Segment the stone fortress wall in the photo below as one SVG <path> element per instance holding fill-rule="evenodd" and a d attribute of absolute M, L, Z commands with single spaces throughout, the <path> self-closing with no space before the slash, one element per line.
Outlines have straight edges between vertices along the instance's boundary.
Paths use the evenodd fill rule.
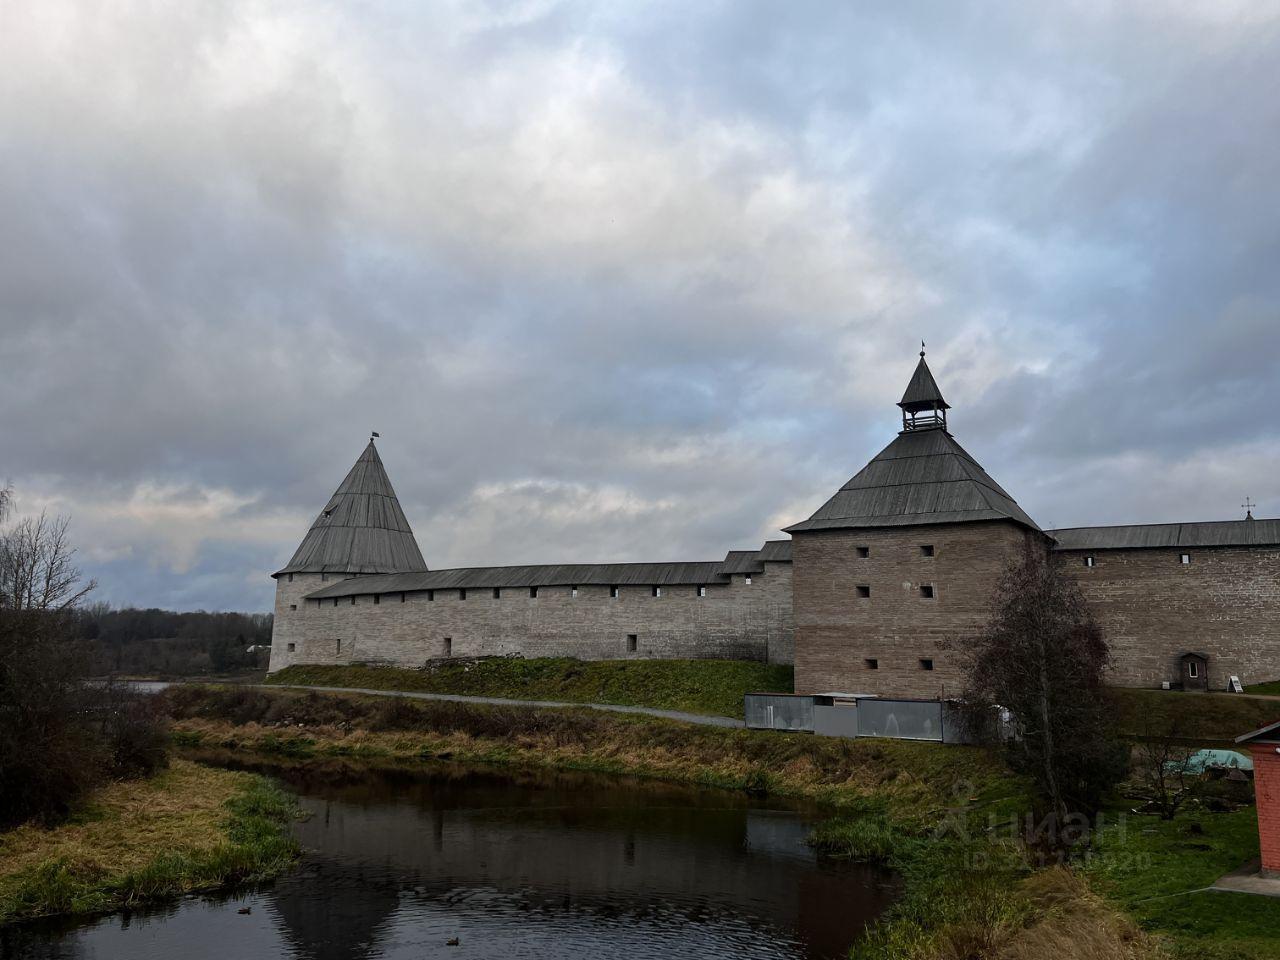
<path fill-rule="evenodd" d="M 271 671 L 296 664 L 381 663 L 413 668 L 446 656 L 566 656 L 584 659 L 719 658 L 794 663 L 796 692 L 840 692 L 930 698 L 961 693 L 960 649 L 985 623 L 1000 573 L 1027 550 L 1041 551 L 1079 584 L 1100 621 L 1112 650 L 1111 679 L 1118 685 L 1151 686 L 1180 681 L 1183 654 L 1205 655 L 1209 689 L 1224 689 L 1231 675 L 1248 685 L 1280 679 L 1280 520 L 1089 527 L 1044 531 L 950 434 L 945 403 L 922 352 L 902 402 L 903 430 L 808 519 L 786 529 L 792 540 L 769 541 L 759 551 L 731 551 L 723 561 L 700 563 L 565 565 L 428 570 L 372 440 L 314 523 L 293 557 L 278 573 Z"/>
<path fill-rule="evenodd" d="M 358 592 L 384 578 L 321 579 L 319 574 L 301 573 L 279 577 L 271 667 L 273 671 L 295 663 L 373 663 L 415 668 L 434 658 L 457 656 L 575 657 L 585 659 L 721 658 L 791 663 L 794 655 L 790 562 L 764 562 L 762 571 L 731 575 L 726 583 L 709 583 L 700 597 L 697 583 L 660 585 L 658 597 L 650 585 L 620 585 L 615 592 L 610 585 L 552 585 L 532 589 L 523 586 L 450 588 L 382 593 Z M 308 600 L 306 595 L 322 589 L 345 591 L 347 595 Z"/>

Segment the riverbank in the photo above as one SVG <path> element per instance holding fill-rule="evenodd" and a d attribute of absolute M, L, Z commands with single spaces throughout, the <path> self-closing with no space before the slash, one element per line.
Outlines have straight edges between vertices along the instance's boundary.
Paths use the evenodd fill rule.
<path fill-rule="evenodd" d="M 436 660 L 420 670 L 354 665 L 341 666 L 293 665 L 268 676 L 267 684 L 343 687 L 491 697 L 521 700 L 542 700 L 649 707 L 741 719 L 745 692 L 793 690 L 793 671 L 791 666 L 732 660 L 637 660 L 585 661 L 568 658 L 496 658 Z"/>
<path fill-rule="evenodd" d="M 951 807 L 1011 808 L 1022 802 L 1024 786 L 982 750 L 897 740 L 850 740 L 809 735 L 697 726 L 647 717 L 574 708 L 490 707 L 452 702 L 419 701 L 348 694 L 182 686 L 162 694 L 174 718 L 174 738 L 180 743 L 291 756 L 441 759 L 630 774 L 708 786 L 814 799 L 838 809 L 881 812 L 904 828 L 924 829 L 946 816 Z"/>
<path fill-rule="evenodd" d="M 1162 878 L 1174 877 L 1199 887 L 1257 854 L 1251 806 L 1219 813 L 1193 806 L 1173 821 L 1131 816 L 1118 798 L 1098 843 L 1083 866 L 1038 871 L 1026 862 L 1012 822 L 1029 807 L 1025 784 L 980 749 L 904 741 L 840 739 L 737 729 L 704 728 L 644 717 L 604 714 L 583 709 L 554 710 L 408 701 L 315 692 L 182 688 L 165 693 L 175 716 L 175 735 L 181 742 L 284 757 L 430 759 L 628 774 L 708 786 L 813 799 L 831 806 L 833 816 L 812 838 L 824 852 L 887 864 L 905 878 L 903 895 L 855 952 L 860 957 L 948 960 L 963 957 L 1051 960 L 1066 956 L 1106 960 L 1143 960 L 1164 957 L 1247 960 L 1280 957 L 1280 903 L 1238 894 L 1197 893 L 1188 912 L 1147 898 L 1187 892 Z"/>
<path fill-rule="evenodd" d="M 167 769 L 147 779 L 112 784 L 96 791 L 68 822 L 49 829 L 29 824 L 0 834 L 0 923 L 58 914 L 89 914 L 132 907 L 196 891 L 205 891 L 273 877 L 291 865 L 298 852 L 287 826 L 296 809 L 290 797 L 259 776 L 205 767 L 177 758 Z"/>

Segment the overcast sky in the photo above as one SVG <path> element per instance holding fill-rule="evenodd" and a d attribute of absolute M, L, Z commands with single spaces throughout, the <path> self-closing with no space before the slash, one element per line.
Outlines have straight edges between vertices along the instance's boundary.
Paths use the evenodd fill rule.
<path fill-rule="evenodd" d="M 560 3 L 80 2 L 0 0 L 0 478 L 13 481 L 20 510 L 66 512 L 101 601 L 180 608 L 269 610 L 272 581 L 372 431 L 430 567 L 532 562 L 718 559 L 729 548 L 751 548 L 809 514 L 892 438 L 921 337 L 952 411 L 951 431 L 1042 526 L 1228 519 L 1250 495 L 1262 516 L 1280 515 L 1280 5 L 1226 0 L 1047 3 Z"/>

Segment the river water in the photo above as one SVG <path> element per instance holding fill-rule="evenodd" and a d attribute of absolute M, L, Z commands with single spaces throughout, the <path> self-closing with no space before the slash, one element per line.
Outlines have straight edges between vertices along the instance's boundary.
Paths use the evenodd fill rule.
<path fill-rule="evenodd" d="M 297 869 L 273 883 L 228 897 L 190 897 L 164 909 L 108 916 L 83 924 L 44 922 L 0 930 L 0 956 L 46 960 L 267 960 L 400 960 L 432 958 L 663 958 L 836 958 L 894 898 L 894 880 L 880 870 L 818 857 L 803 843 L 816 811 L 732 793 L 586 774 L 525 774 L 496 769 L 439 765 L 392 768 L 315 763 L 290 767 L 249 765 L 277 777 L 296 793 L 309 818 L 295 827 L 306 854 Z"/>

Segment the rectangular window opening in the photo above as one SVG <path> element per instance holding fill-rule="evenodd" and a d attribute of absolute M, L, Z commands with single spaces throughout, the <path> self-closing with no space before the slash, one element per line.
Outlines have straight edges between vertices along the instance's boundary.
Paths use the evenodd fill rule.
<path fill-rule="evenodd" d="M 749 573 L 744 576 L 744 585 L 752 585 L 752 577 Z"/>
<path fill-rule="evenodd" d="M 857 596 L 860 598 L 869 598 L 871 594 L 871 589 L 869 585 L 857 585 L 856 590 Z"/>
<path fill-rule="evenodd" d="M 696 589 L 696 595 L 701 598 L 705 598 L 707 594 L 707 589 L 705 585 L 699 585 Z"/>
<path fill-rule="evenodd" d="M 380 604 L 380 594 L 374 594 L 373 597 L 373 602 L 376 606 Z"/>
<path fill-rule="evenodd" d="M 334 607 L 337 607 L 339 603 L 339 599 L 338 597 L 334 597 L 333 599 L 333 603 Z"/>
<path fill-rule="evenodd" d="M 492 591 L 492 595 L 494 599 L 500 599 L 501 595 L 501 589 L 496 587 Z"/>
<path fill-rule="evenodd" d="M 575 585 L 571 587 L 571 598 L 578 598 L 578 586 Z"/>
<path fill-rule="evenodd" d="M 342 641 L 340 638 L 335 640 L 335 653 L 340 655 L 342 647 Z"/>
<path fill-rule="evenodd" d="M 864 559 L 869 558 L 870 554 L 870 549 L 866 546 L 859 546 L 855 548 L 857 558 Z"/>
<path fill-rule="evenodd" d="M 867 669 L 872 670 L 878 670 L 878 659 L 874 658 L 867 658 L 865 661 L 865 665 Z"/>
<path fill-rule="evenodd" d="M 920 545 L 920 552 L 922 557 L 930 558 L 935 556 L 935 547 L 931 544 L 924 545 Z"/>
<path fill-rule="evenodd" d="M 656 585 L 651 588 L 651 593 L 652 597 L 656 598 L 660 598 L 662 594 L 661 587 Z"/>
<path fill-rule="evenodd" d="M 628 652 L 637 652 L 638 636 L 635 634 L 627 634 L 627 648 Z"/>
<path fill-rule="evenodd" d="M 286 644 L 286 648 L 287 652 L 296 652 L 296 643 L 290 642 Z"/>
<path fill-rule="evenodd" d="M 426 591 L 427 595 L 427 601 L 434 601 L 435 597 L 434 594 L 434 590 L 430 589 Z"/>
<path fill-rule="evenodd" d="M 352 605 L 356 605 L 356 599 L 357 599 L 355 595 L 350 596 L 350 604 Z"/>
<path fill-rule="evenodd" d="M 1186 565 L 1190 564 L 1191 560 L 1190 554 L 1186 553 L 1180 554 L 1180 560 L 1181 564 Z"/>
<path fill-rule="evenodd" d="M 467 599 L 467 589 L 459 589 L 458 594 L 458 599 L 464 601 Z"/>
<path fill-rule="evenodd" d="M 295 604 L 291 604 L 290 606 L 290 610 L 292 611 L 296 611 L 297 607 L 297 605 Z"/>
<path fill-rule="evenodd" d="M 620 590 L 618 586 L 610 586 L 610 597 L 615 599 L 619 598 L 620 594 Z"/>
<path fill-rule="evenodd" d="M 287 581 L 291 583 L 293 582 L 294 578 L 294 577 L 293 573 L 289 573 L 287 576 Z"/>
<path fill-rule="evenodd" d="M 919 663 L 922 670 L 927 671 L 932 671 L 934 668 L 934 663 L 932 659 L 920 659 Z"/>
<path fill-rule="evenodd" d="M 529 588 L 529 594 L 530 598 L 538 598 L 538 587 L 534 586 Z"/>
<path fill-rule="evenodd" d="M 1193 661 L 1187 663 L 1188 671 L 1188 677 L 1194 679 L 1198 677 L 1198 664 Z"/>
<path fill-rule="evenodd" d="M 406 600 L 406 592 L 401 592 L 400 595 L 400 602 L 405 604 Z"/>
<path fill-rule="evenodd" d="M 926 599 L 934 599 L 935 595 L 934 586 L 931 584 L 922 584 L 919 588 L 921 598 Z"/>
<path fill-rule="evenodd" d="M 444 656 L 452 656 L 452 637 L 444 637 Z"/>

